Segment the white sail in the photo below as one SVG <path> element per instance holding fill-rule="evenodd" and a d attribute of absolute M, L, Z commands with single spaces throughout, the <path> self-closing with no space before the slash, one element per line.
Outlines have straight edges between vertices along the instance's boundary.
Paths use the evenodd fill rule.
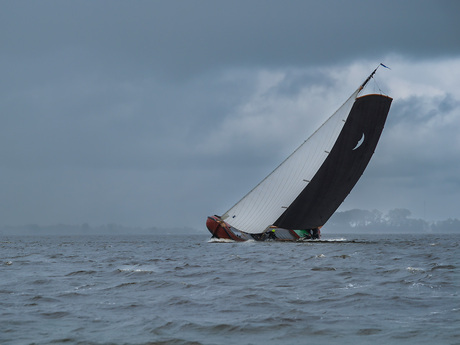
<path fill-rule="evenodd" d="M 359 87 L 351 96 L 337 111 L 292 154 L 269 175 L 251 191 L 221 217 L 228 224 L 247 233 L 260 233 L 275 222 L 297 197 L 317 172 L 327 157 L 338 137 L 343 127 L 355 100 L 362 87 Z"/>

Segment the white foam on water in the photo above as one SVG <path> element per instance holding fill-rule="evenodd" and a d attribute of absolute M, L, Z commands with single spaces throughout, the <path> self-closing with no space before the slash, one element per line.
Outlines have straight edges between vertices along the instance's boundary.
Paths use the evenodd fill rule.
<path fill-rule="evenodd" d="M 409 266 L 409 267 L 406 268 L 406 270 L 407 270 L 414 273 L 417 272 L 424 272 L 425 270 L 421 268 L 418 268 Z"/>
<path fill-rule="evenodd" d="M 135 265 L 125 265 L 120 267 L 117 269 L 121 272 L 127 272 L 146 273 L 152 273 L 158 271 L 157 267 L 156 267 L 152 265 L 141 265 L 143 266 Z"/>
<path fill-rule="evenodd" d="M 229 239 L 216 238 L 212 238 L 207 242 L 210 243 L 233 243 L 236 241 Z"/>

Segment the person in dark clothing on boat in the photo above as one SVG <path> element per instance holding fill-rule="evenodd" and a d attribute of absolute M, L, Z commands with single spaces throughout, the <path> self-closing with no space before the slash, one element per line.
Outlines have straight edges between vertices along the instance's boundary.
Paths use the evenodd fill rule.
<path fill-rule="evenodd" d="M 275 229 L 273 229 L 268 232 L 268 238 L 270 239 L 274 239 L 272 240 L 276 239 Z"/>
<path fill-rule="evenodd" d="M 316 228 L 311 230 L 311 238 L 314 239 L 319 239 L 320 237 L 320 227 L 318 227 Z"/>

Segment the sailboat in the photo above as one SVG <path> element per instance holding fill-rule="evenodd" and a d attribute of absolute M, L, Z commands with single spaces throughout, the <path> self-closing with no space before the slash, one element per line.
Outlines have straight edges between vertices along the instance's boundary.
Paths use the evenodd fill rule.
<path fill-rule="evenodd" d="M 355 186 L 370 161 L 381 135 L 392 101 L 391 97 L 381 94 L 370 94 L 360 95 L 379 67 L 386 65 L 380 64 L 352 94 L 338 110 L 331 116 L 306 140 L 270 174 L 224 214 L 207 217 L 206 225 L 213 238 L 237 241 L 257 240 L 293 241 L 316 240 L 320 238 L 320 230 Z"/>

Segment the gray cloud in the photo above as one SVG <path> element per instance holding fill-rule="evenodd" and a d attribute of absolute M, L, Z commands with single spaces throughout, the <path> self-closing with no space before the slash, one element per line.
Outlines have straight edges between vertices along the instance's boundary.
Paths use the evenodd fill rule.
<path fill-rule="evenodd" d="M 33 57 L 36 61 L 42 58 L 49 62 L 50 55 L 57 56 L 67 50 L 80 51 L 84 60 L 79 64 L 82 69 L 94 69 L 120 78 L 146 75 L 150 72 L 182 78 L 190 73 L 195 74 L 207 69 L 240 66 L 275 66 L 337 63 L 361 57 L 374 58 L 392 52 L 403 53 L 415 58 L 420 56 L 431 57 L 459 54 L 460 50 L 457 15 L 460 5 L 455 1 L 422 1 L 410 2 L 390 1 L 380 4 L 364 1 L 345 2 L 337 1 L 317 1 L 234 1 L 226 3 L 210 1 L 178 2 L 162 1 L 158 2 L 90 1 L 68 2 L 55 1 L 10 3 L 3 7 L 1 22 L 3 35 L 2 47 L 10 56 Z"/>

